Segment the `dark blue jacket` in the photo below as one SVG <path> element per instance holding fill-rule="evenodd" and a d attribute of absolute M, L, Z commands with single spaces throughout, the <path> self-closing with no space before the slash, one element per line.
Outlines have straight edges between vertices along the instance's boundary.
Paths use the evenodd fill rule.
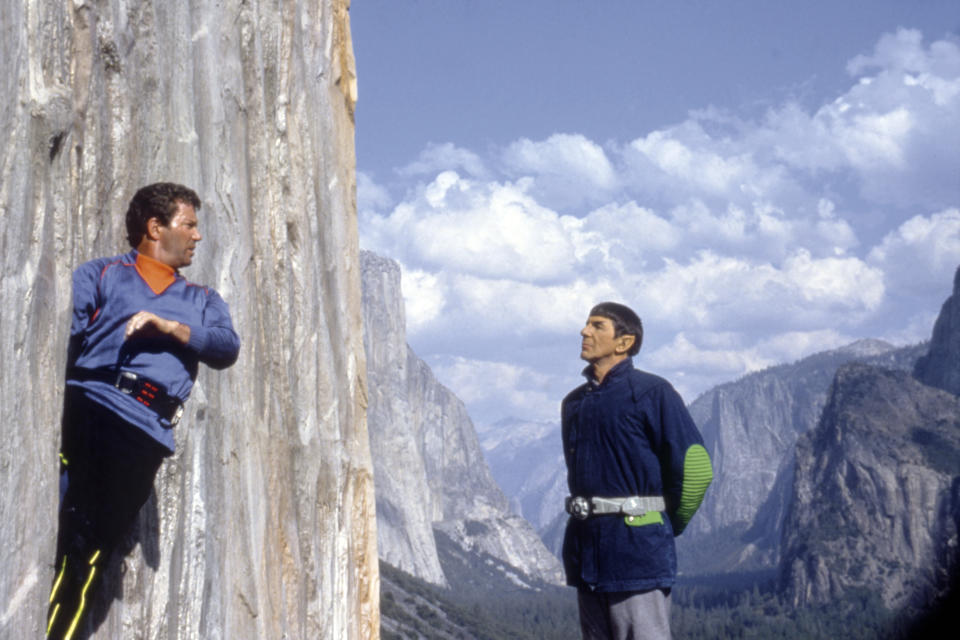
<path fill-rule="evenodd" d="M 600 497 L 663 496 L 668 510 L 653 513 L 641 518 L 609 515 L 592 516 L 586 520 L 569 519 L 563 546 L 563 558 L 568 585 L 604 592 L 632 591 L 671 587 L 676 577 L 675 535 L 679 535 L 698 506 L 713 474 L 700 434 L 677 391 L 663 378 L 634 369 L 630 357 L 613 367 L 598 386 L 591 378 L 592 366 L 583 371 L 589 381 L 571 392 L 562 403 L 562 435 L 571 496 Z"/>
<path fill-rule="evenodd" d="M 162 385 L 167 392 L 182 401 L 187 401 L 197 375 L 199 361 L 215 368 L 229 367 L 238 357 L 240 345 L 239 338 L 233 328 L 227 305 L 213 289 L 193 284 L 173 269 L 134 251 L 119 256 L 92 260 L 78 267 L 73 274 L 73 314 L 67 360 L 68 371 L 74 366 L 89 369 L 123 369 L 142 375 Z M 67 385 L 81 387 L 88 397 L 107 407 L 127 422 L 140 428 L 172 452 L 174 441 L 169 422 L 108 383 L 96 380 L 72 380 L 68 378 Z M 175 344 L 169 337 L 125 339 L 125 328 L 129 318 L 143 309 L 164 318 L 175 320 L 191 327 L 188 345 Z"/>

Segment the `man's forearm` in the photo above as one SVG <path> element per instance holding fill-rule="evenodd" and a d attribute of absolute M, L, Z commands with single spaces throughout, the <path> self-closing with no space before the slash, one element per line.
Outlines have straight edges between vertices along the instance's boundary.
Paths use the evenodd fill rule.
<path fill-rule="evenodd" d="M 141 311 L 133 315 L 127 324 L 125 336 L 128 339 L 141 335 L 153 335 L 160 334 L 169 336 L 184 346 L 190 341 L 191 331 L 189 325 L 173 320 L 162 318 L 150 312 Z"/>

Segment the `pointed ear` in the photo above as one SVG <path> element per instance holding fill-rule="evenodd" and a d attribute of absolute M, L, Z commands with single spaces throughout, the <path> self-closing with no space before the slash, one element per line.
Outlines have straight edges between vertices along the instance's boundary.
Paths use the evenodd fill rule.
<path fill-rule="evenodd" d="M 620 336 L 617 341 L 616 349 L 617 353 L 627 353 L 632 347 L 636 340 L 636 336 L 628 334 Z"/>

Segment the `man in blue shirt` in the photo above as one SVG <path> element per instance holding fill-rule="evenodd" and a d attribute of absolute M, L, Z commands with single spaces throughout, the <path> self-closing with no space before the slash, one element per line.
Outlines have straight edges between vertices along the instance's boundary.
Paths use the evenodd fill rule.
<path fill-rule="evenodd" d="M 665 379 L 633 368 L 632 359 L 639 351 L 644 334 L 638 314 L 622 304 L 607 302 L 594 306 L 581 333 L 581 358 L 589 363 L 582 373 L 588 381 L 567 395 L 562 404 L 562 433 L 570 494 L 565 507 L 570 514 L 562 548 L 567 583 L 577 588 L 583 638 L 592 640 L 669 639 L 669 595 L 676 576 L 675 536 L 681 533 L 700 504 L 712 477 L 711 464 L 700 434 L 679 395 Z"/>
<path fill-rule="evenodd" d="M 161 461 L 174 451 L 173 427 L 178 423 L 201 363 L 221 370 L 237 360 L 240 344 L 225 303 L 215 290 L 190 283 L 178 271 L 191 263 L 200 236 L 196 211 L 202 206 L 196 193 L 180 184 L 158 183 L 140 189 L 131 200 L 126 216 L 127 237 L 133 249 L 128 254 L 92 260 L 78 267 L 73 275 L 73 315 L 68 346 L 60 459 L 60 504 L 55 576 L 49 602 L 47 638 L 71 640 L 80 632 L 105 565 L 149 496 Z"/>

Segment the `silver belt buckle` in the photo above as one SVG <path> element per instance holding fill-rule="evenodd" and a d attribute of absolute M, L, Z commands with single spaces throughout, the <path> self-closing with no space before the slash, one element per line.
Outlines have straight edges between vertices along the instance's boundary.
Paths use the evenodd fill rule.
<path fill-rule="evenodd" d="M 120 371 L 117 376 L 114 386 L 122 392 L 126 394 L 133 394 L 138 378 L 137 374 L 127 371 Z"/>
<path fill-rule="evenodd" d="M 591 510 L 589 501 L 584 496 L 578 496 L 569 498 L 568 497 L 567 510 L 575 519 L 584 520 L 589 517 Z"/>

